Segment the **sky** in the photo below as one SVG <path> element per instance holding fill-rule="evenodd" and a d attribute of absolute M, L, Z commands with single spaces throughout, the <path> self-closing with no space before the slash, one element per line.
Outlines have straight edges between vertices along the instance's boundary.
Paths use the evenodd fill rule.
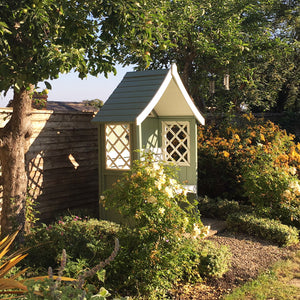
<path fill-rule="evenodd" d="M 83 100 L 89 100 L 98 99 L 106 101 L 107 99 L 120 82 L 124 76 L 126 72 L 133 71 L 133 66 L 129 66 L 123 67 L 119 64 L 116 68 L 117 70 L 117 74 L 115 77 L 113 73 L 109 74 L 107 79 L 104 75 L 100 75 L 97 77 L 89 76 L 85 79 L 81 80 L 76 73 L 72 72 L 67 74 L 61 74 L 59 78 L 55 80 L 49 80 L 50 85 L 51 83 L 52 88 L 49 92 L 48 97 L 48 101 L 66 101 L 79 102 Z M 0 95 L 0 107 L 6 107 L 9 100 L 13 98 L 13 93 L 11 89 L 4 98 L 3 92 Z M 42 91 L 45 87 L 43 83 L 37 85 L 41 88 L 36 91 Z"/>

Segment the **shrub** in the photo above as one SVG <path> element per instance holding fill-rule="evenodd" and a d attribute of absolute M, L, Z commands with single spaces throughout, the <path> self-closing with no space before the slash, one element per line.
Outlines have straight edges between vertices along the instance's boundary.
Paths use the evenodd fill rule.
<path fill-rule="evenodd" d="M 62 252 L 62 256 L 60 265 L 58 269 L 58 275 L 54 276 L 51 266 L 49 268 L 47 276 L 43 276 L 37 277 L 32 280 L 26 280 L 27 291 L 24 299 L 30 300 L 47 299 L 59 299 L 63 300 L 72 299 L 100 299 L 104 300 L 111 295 L 105 288 L 101 287 L 98 293 L 94 295 L 97 291 L 96 287 L 91 284 L 84 286 L 85 279 L 96 274 L 97 272 L 104 271 L 104 267 L 110 263 L 115 257 L 119 248 L 119 243 L 116 238 L 114 251 L 111 254 L 104 262 L 100 262 L 91 269 L 80 274 L 77 279 L 62 276 L 66 266 L 66 262 L 67 258 L 65 249 Z"/>
<path fill-rule="evenodd" d="M 200 256 L 199 271 L 202 276 L 220 277 L 228 271 L 230 264 L 231 254 L 227 246 L 221 246 L 217 247 L 210 241 L 206 241 L 201 244 L 200 252 Z"/>
<path fill-rule="evenodd" d="M 191 203 L 187 200 L 186 191 L 174 178 L 174 172 L 171 168 L 164 166 L 160 163 L 155 162 L 151 153 L 144 153 L 141 161 L 135 161 L 131 170 L 118 181 L 111 190 L 106 191 L 103 204 L 109 208 L 117 209 L 125 220 L 129 220 L 123 228 L 120 240 L 122 247 L 120 254 L 114 264 L 112 277 L 116 283 L 121 283 L 143 294 L 151 295 L 155 294 L 162 298 L 164 294 L 175 282 L 187 278 L 195 280 L 201 276 L 196 268 L 199 261 L 198 244 L 207 232 L 207 228 L 203 226 L 199 217 L 196 212 L 196 203 Z"/>
<path fill-rule="evenodd" d="M 97 264 L 108 256 L 112 249 L 114 238 L 119 229 L 119 225 L 106 221 L 101 221 L 94 219 L 81 218 L 77 216 L 64 216 L 55 223 L 48 225 L 43 224 L 33 229 L 32 232 L 25 237 L 26 246 L 31 247 L 28 256 L 25 261 L 30 266 L 37 272 L 47 272 L 49 266 L 58 267 L 62 250 L 65 249 L 68 255 L 68 262 L 65 271 L 69 276 L 76 277 L 81 270 L 86 267 L 91 267 Z"/>
<path fill-rule="evenodd" d="M 289 246 L 295 244 L 299 242 L 298 237 L 299 231 L 294 227 L 288 226 L 283 224 L 276 220 L 271 220 L 267 218 L 257 218 L 256 216 L 249 214 L 240 214 L 236 213 L 228 216 L 227 220 L 227 224 L 228 228 L 234 231 L 244 232 L 245 233 L 259 237 L 278 244 L 281 246 Z"/>
<path fill-rule="evenodd" d="M 224 220 L 226 220 L 226 219 L 229 214 L 241 212 L 249 213 L 253 211 L 253 207 L 246 205 L 239 204 L 237 201 L 218 198 L 210 198 L 206 196 L 204 197 L 198 197 L 198 207 L 200 211 L 202 216 Z"/>
<path fill-rule="evenodd" d="M 200 195 L 207 195 L 211 197 L 221 197 L 253 205 L 259 213 L 269 207 L 271 215 L 285 222 L 297 225 L 300 220 L 300 145 L 294 142 L 294 136 L 288 134 L 270 121 L 265 122 L 250 115 L 245 115 L 238 119 L 225 121 L 217 125 L 204 127 L 199 127 L 198 146 L 198 188 Z"/>

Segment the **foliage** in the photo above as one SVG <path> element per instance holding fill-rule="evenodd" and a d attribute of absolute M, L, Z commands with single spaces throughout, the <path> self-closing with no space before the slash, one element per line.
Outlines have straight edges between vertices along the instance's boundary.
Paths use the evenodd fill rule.
<path fill-rule="evenodd" d="M 285 222 L 293 222 L 297 225 L 300 216 L 299 205 L 300 201 L 298 188 L 300 171 L 300 145 L 293 142 L 294 137 L 269 121 L 265 122 L 250 115 L 245 115 L 240 118 L 226 120 L 218 125 L 199 128 L 198 145 L 198 190 L 201 195 L 207 195 L 213 198 L 221 197 L 248 203 L 254 206 L 257 211 L 263 213 L 265 208 L 269 208 L 269 213 L 275 217 L 280 218 Z"/>
<path fill-rule="evenodd" d="M 300 127 L 300 112 L 287 112 L 282 114 L 276 118 L 276 123 L 278 123 L 280 127 L 286 129 L 288 133 L 295 135 L 295 141 L 300 142 L 300 136 L 298 136 L 296 135 L 297 129 L 298 128 Z"/>
<path fill-rule="evenodd" d="M 104 104 L 104 102 L 102 100 L 98 99 L 95 99 L 91 100 L 86 100 L 82 101 L 85 105 L 95 107 L 100 109 Z"/>
<path fill-rule="evenodd" d="M 93 0 L 25 0 L 19 1 L 1 0 L 0 6 L 0 92 L 6 93 L 11 87 L 14 91 L 14 97 L 12 103 L 13 110 L 12 117 L 1 132 L 0 139 L 0 158 L 3 170 L 3 216 L 1 220 L 2 231 L 8 232 L 13 227 L 11 219 L 22 226 L 22 232 L 25 225 L 25 200 L 27 180 L 24 155 L 27 142 L 32 134 L 30 115 L 33 91 L 39 82 L 44 82 L 47 89 L 52 87 L 46 80 L 58 78 L 61 73 L 67 73 L 74 69 L 82 79 L 89 74 L 95 76 L 102 73 L 106 76 L 110 72 L 115 72 L 113 55 L 116 53 L 115 49 L 120 47 L 120 41 L 124 35 L 130 40 L 126 48 L 139 55 L 146 52 L 155 39 L 162 42 L 161 33 L 161 28 L 149 26 L 145 29 L 146 15 L 154 18 L 161 13 L 157 10 L 149 11 L 145 6 L 143 1 L 103 0 L 99 1 Z M 11 202 L 10 198 L 15 198 L 16 210 Z M 145 60 L 149 60 L 149 56 L 141 55 Z M 151 3 L 156 4 L 160 0 L 155 0 Z"/>
<path fill-rule="evenodd" d="M 27 256 L 27 254 L 24 254 L 24 251 L 20 250 L 13 253 L 6 257 L 5 256 L 8 252 L 11 245 L 19 232 L 15 232 L 15 233 L 11 235 L 6 237 L 0 241 L 0 258 L 1 262 L 0 269 L 0 294 L 4 294 L 8 293 L 8 291 L 12 294 L 21 294 L 28 290 L 25 285 L 18 281 L 17 278 L 23 274 L 27 270 L 23 270 L 11 276 L 8 276 L 9 273 L 15 266 L 17 264 Z"/>
<path fill-rule="evenodd" d="M 107 257 L 113 244 L 113 239 L 116 233 L 119 229 L 119 225 L 106 221 L 101 221 L 94 219 L 83 218 L 73 215 L 60 218 L 57 222 L 49 225 L 43 224 L 32 229 L 30 233 L 25 236 L 25 242 L 27 246 L 31 247 L 29 255 L 26 259 L 25 263 L 38 272 L 46 272 L 49 266 L 58 267 L 60 254 L 64 248 L 68 252 L 68 261 L 64 271 L 69 277 L 76 277 L 85 268 L 90 268 Z"/>
<path fill-rule="evenodd" d="M 195 280 L 200 277 L 197 265 L 201 256 L 198 251 L 201 240 L 207 233 L 207 228 L 203 226 L 197 213 L 195 204 L 188 202 L 184 188 L 174 178 L 174 173 L 171 167 L 164 166 L 156 161 L 151 153 L 143 153 L 141 161 L 135 161 L 130 171 L 123 176 L 111 189 L 105 192 L 105 197 L 101 200 L 107 208 L 116 209 L 126 221 L 120 236 L 121 250 L 117 260 L 113 263 L 113 270 L 109 272 L 113 277 L 115 284 L 123 284 L 126 288 L 136 289 L 142 294 L 163 296 L 173 283 L 186 278 Z"/>
<path fill-rule="evenodd" d="M 31 195 L 30 193 L 30 189 L 29 188 L 26 198 L 26 203 L 25 218 L 28 225 L 28 227 L 33 227 L 39 220 L 38 216 L 39 212 L 37 209 L 38 203 Z"/>
<path fill-rule="evenodd" d="M 67 258 L 65 249 L 62 253 L 61 263 L 58 270 L 58 276 L 53 276 L 52 268 L 50 267 L 48 271 L 48 276 L 35 277 L 33 281 L 27 281 L 28 291 L 25 299 L 30 299 L 34 300 L 41 299 L 59 299 L 63 300 L 72 299 L 97 299 L 104 300 L 111 295 L 105 288 L 101 287 L 98 293 L 94 295 L 96 290 L 95 286 L 90 285 L 84 286 L 84 282 L 86 278 L 94 275 L 101 270 L 113 260 L 117 254 L 119 246 L 117 238 L 115 241 L 115 248 L 111 255 L 103 262 L 98 263 L 97 265 L 90 270 L 86 271 L 79 275 L 77 279 L 62 277 L 62 275 L 66 266 L 66 262 Z"/>
<path fill-rule="evenodd" d="M 230 214 L 240 212 L 249 213 L 253 212 L 253 206 L 243 205 L 236 201 L 218 198 L 213 199 L 206 196 L 204 197 L 199 197 L 198 200 L 198 206 L 202 216 L 219 219 L 222 220 L 226 220 L 227 216 Z"/>
<path fill-rule="evenodd" d="M 15 2 L 7 1 L 2 1 L 0 6 L 2 27 L 1 33 L 0 72 L 0 91 L 5 91 L 12 86 L 17 89 L 31 84 L 35 85 L 41 81 L 58 78 L 59 73 L 69 72 L 74 68 L 79 74 L 80 79 L 84 77 L 89 73 L 95 75 L 102 72 L 106 75 L 113 70 L 113 59 L 109 52 L 112 50 L 112 46 L 117 47 L 118 39 L 124 35 L 128 38 L 137 39 L 140 43 L 129 49 L 137 52 L 142 48 L 143 53 L 152 42 L 151 37 L 159 29 L 148 27 L 146 31 L 143 27 L 145 23 L 145 7 L 137 1 L 103 1 L 99 2 L 92 0 L 85 1 L 45 0 L 41 1 L 32 0 Z M 155 11 L 151 11 L 150 15 L 155 17 Z M 47 88 L 51 87 L 46 83 Z"/>
<path fill-rule="evenodd" d="M 236 2 L 227 0 L 216 1 L 192 0 L 175 0 L 159 4 L 163 16 L 163 20 L 149 17 L 149 23 L 153 26 L 158 26 L 169 33 L 167 38 L 170 42 L 163 45 L 155 42 L 148 51 L 151 58 L 150 68 L 159 68 L 168 66 L 175 61 L 185 85 L 200 108 L 225 112 L 233 108 L 240 111 L 241 105 L 252 109 L 267 110 L 278 106 L 277 102 L 284 98 L 283 102 L 290 102 L 284 108 L 296 109 L 297 105 L 294 105 L 299 91 L 297 78 L 299 45 L 294 37 L 288 35 L 291 30 L 291 23 L 295 23 L 299 10 L 299 6 L 289 7 L 287 3 L 280 0 L 264 1 L 248 0 Z M 127 55 L 127 62 L 137 64 L 143 69 L 148 62 L 143 62 L 140 57 L 133 55 Z M 226 74 L 230 74 L 230 90 L 224 88 L 224 78 Z M 281 15 L 280 30 L 275 21 Z M 281 87 L 288 95 L 279 94 Z M 125 47 L 120 49 L 126 52 L 126 42 Z M 209 88 L 213 83 L 214 89 Z M 288 11 L 294 12 L 288 15 Z"/>
<path fill-rule="evenodd" d="M 220 277 L 228 271 L 230 264 L 231 254 L 228 248 L 223 245 L 218 248 L 210 241 L 204 241 L 200 247 L 200 251 L 201 253 L 200 257 L 199 270 L 200 274 L 204 276 L 216 277 Z"/>
<path fill-rule="evenodd" d="M 19 277 L 25 274 L 27 269 L 22 270 L 12 274 L 13 268 L 27 256 L 22 249 L 18 250 L 7 257 L 5 257 L 12 243 L 17 236 L 18 232 L 11 235 L 4 238 L 0 243 L 0 259 L 3 260 L 0 268 L 0 294 L 19 295 L 26 295 L 29 291 L 27 285 L 27 280 L 37 281 L 36 280 L 44 279 L 44 277 L 34 277 L 27 279 L 20 280 Z M 62 277 L 59 273 L 58 279 L 52 276 L 52 279 L 55 279 L 60 282 L 62 281 L 71 281 L 74 279 L 70 278 Z M 36 288 L 32 292 L 32 296 L 36 296 L 38 293 Z"/>
<path fill-rule="evenodd" d="M 247 233 L 267 240 L 278 244 L 281 246 L 288 246 L 296 244 L 299 242 L 298 236 L 300 232 L 294 227 L 288 226 L 283 224 L 276 220 L 272 220 L 268 218 L 259 218 L 254 215 L 239 213 L 228 215 L 227 221 L 227 225 L 230 230 L 237 231 Z"/>

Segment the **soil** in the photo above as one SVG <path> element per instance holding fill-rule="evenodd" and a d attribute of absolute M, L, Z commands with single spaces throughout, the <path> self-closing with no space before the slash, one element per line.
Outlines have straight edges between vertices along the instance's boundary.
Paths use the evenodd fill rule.
<path fill-rule="evenodd" d="M 226 245 L 229 247 L 232 254 L 231 265 L 230 270 L 219 279 L 207 279 L 204 283 L 200 283 L 195 285 L 187 285 L 179 287 L 175 293 L 174 299 L 183 300 L 193 299 L 196 300 L 206 300 L 221 299 L 224 295 L 229 293 L 235 288 L 252 279 L 255 279 L 259 273 L 271 267 L 276 261 L 290 257 L 295 250 L 295 247 L 291 248 L 281 248 L 269 242 L 241 234 L 234 234 L 226 231 L 209 237 L 209 239 L 220 245 Z M 299 249 L 299 244 L 297 248 Z"/>

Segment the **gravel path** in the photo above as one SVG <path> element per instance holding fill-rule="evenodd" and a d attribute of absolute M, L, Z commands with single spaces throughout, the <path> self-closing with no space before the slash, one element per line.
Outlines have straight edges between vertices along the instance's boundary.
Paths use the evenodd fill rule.
<path fill-rule="evenodd" d="M 268 242 L 240 234 L 233 234 L 226 231 L 210 237 L 209 239 L 220 245 L 226 245 L 229 247 L 232 254 L 232 261 L 230 270 L 220 279 L 211 279 L 206 281 L 204 285 L 202 284 L 180 287 L 173 299 L 187 300 L 188 299 L 206 300 L 221 299 L 224 294 L 229 293 L 233 289 L 251 279 L 256 278 L 259 273 L 260 272 L 268 268 L 277 261 L 286 258 L 291 255 L 293 249 L 281 248 Z"/>

